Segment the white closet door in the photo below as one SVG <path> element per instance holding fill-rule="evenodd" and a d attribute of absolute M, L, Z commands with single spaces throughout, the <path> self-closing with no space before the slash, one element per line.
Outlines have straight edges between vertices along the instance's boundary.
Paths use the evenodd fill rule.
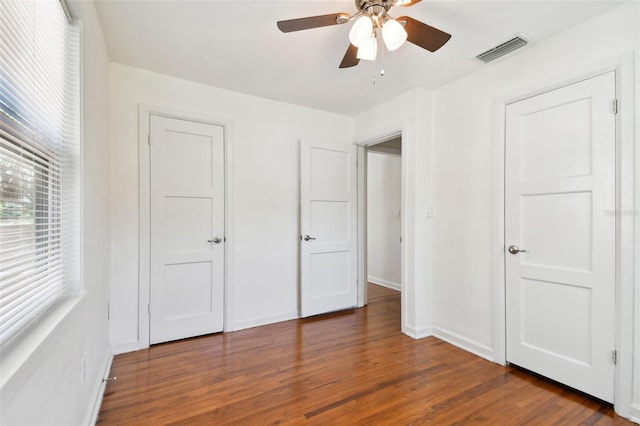
<path fill-rule="evenodd" d="M 305 317 L 354 307 L 357 303 L 357 221 L 356 148 L 347 144 L 339 145 L 320 144 L 302 140 L 301 147 L 301 278 L 301 315 Z"/>
<path fill-rule="evenodd" d="M 151 116 L 151 255 L 150 340 L 151 344 L 222 331 L 224 314 L 224 259 L 225 255 L 224 230 L 224 129 L 219 126 L 156 116 Z"/>
<path fill-rule="evenodd" d="M 505 225 L 506 269 L 507 357 L 508 361 L 607 401 L 614 401 L 614 363 L 615 263 L 615 117 L 612 110 L 612 102 L 615 96 L 615 74 L 611 72 L 509 105 L 506 112 Z"/>

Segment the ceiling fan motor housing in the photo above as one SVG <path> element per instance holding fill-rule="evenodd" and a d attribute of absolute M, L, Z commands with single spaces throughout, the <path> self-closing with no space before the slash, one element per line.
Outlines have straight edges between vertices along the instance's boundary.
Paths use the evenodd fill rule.
<path fill-rule="evenodd" d="M 385 0 L 355 0 L 357 6 L 359 11 L 354 17 L 361 15 L 369 16 L 376 24 L 380 25 L 382 20 L 388 19 L 388 11 L 395 3 L 395 1 Z"/>
<path fill-rule="evenodd" d="M 360 11 L 366 11 L 373 7 L 379 7 L 378 14 L 380 10 L 388 11 L 391 7 L 395 5 L 396 0 L 355 0 L 356 8 Z M 377 12 L 371 11 L 372 14 Z"/>

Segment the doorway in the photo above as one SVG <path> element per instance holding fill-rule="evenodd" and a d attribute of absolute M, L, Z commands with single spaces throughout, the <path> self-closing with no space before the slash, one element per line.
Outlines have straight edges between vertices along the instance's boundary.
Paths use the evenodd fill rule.
<path fill-rule="evenodd" d="M 366 237 L 365 252 L 366 276 L 368 284 L 387 288 L 398 292 L 402 292 L 402 208 L 402 139 L 400 135 L 376 144 L 367 146 L 365 150 L 366 168 L 365 172 L 366 214 Z"/>

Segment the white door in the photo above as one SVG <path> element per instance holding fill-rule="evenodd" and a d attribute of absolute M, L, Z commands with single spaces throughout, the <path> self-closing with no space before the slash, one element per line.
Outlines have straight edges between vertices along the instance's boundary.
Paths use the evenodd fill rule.
<path fill-rule="evenodd" d="M 615 96 L 615 74 L 611 72 L 506 106 L 505 214 L 507 358 L 510 362 L 612 403 L 614 394 L 614 363 L 612 359 L 614 344 L 615 280 L 615 119 L 611 104 Z"/>
<path fill-rule="evenodd" d="M 151 116 L 150 125 L 151 181 L 151 219 L 150 344 L 157 343 L 216 332 L 223 331 L 224 261 L 225 251 L 224 236 L 224 129 L 219 126 L 155 116 Z"/>
<path fill-rule="evenodd" d="M 357 303 L 357 221 L 356 146 L 342 145 L 315 144 L 308 141 L 301 141 L 301 148 L 301 289 L 301 315 L 305 317 L 354 307 Z"/>

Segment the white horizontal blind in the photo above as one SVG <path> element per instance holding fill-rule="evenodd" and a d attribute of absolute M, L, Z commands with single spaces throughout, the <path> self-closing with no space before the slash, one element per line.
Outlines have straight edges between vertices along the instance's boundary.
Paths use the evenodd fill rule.
<path fill-rule="evenodd" d="M 65 294 L 76 269 L 73 259 L 77 258 L 76 226 L 74 206 L 77 196 L 76 180 L 78 157 L 78 97 L 79 91 L 78 48 L 79 44 L 77 27 L 69 24 L 58 0 L 2 0 L 0 4 L 0 347 L 20 332 Z"/>

